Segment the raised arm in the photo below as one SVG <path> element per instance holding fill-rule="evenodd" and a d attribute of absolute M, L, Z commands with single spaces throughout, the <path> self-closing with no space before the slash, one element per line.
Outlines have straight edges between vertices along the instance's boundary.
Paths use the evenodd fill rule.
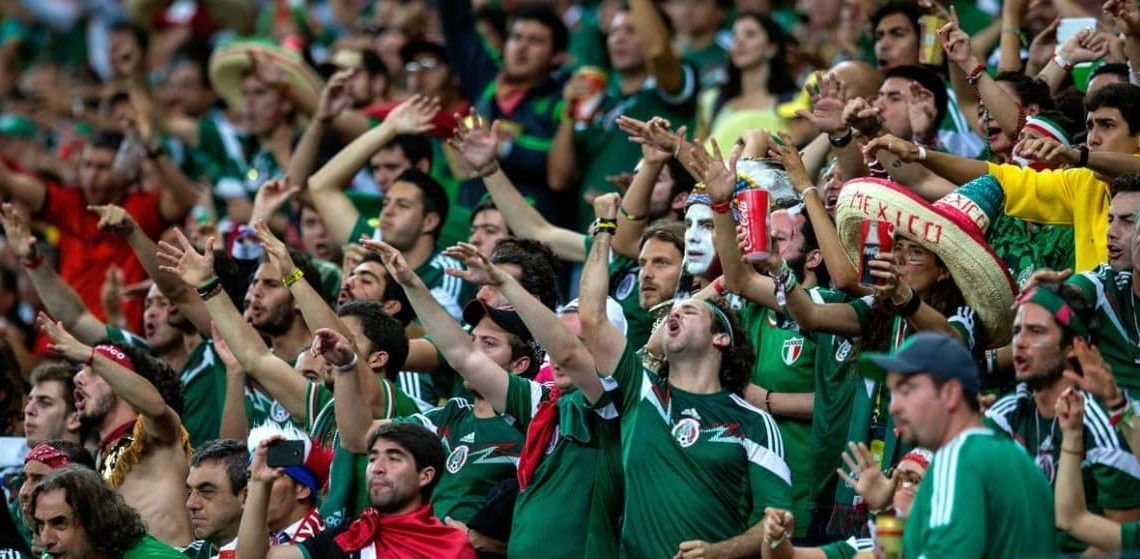
<path fill-rule="evenodd" d="M 685 81 L 681 64 L 672 48 L 672 42 L 664 21 L 651 0 L 629 0 L 629 14 L 636 34 L 641 43 L 648 71 L 656 78 L 657 86 L 664 92 L 674 93 L 681 89 Z"/>
<path fill-rule="evenodd" d="M 358 350 L 348 337 L 334 330 L 325 328 L 314 331 L 314 343 L 310 351 L 323 356 L 332 367 L 337 379 L 334 385 L 334 411 L 336 424 L 339 431 L 341 445 L 348 451 L 355 454 L 367 454 L 367 436 L 382 421 L 387 421 L 393 414 L 393 408 L 390 404 L 382 413 L 370 413 L 368 404 L 363 396 L 363 390 L 366 384 L 377 384 L 365 364 L 358 356 Z M 363 368 L 368 376 L 360 373 Z M 382 418 L 374 421 L 375 417 Z M 390 402 L 392 398 L 385 398 Z"/>
<path fill-rule="evenodd" d="M 255 228 L 266 253 L 279 269 L 309 330 L 314 332 L 321 329 L 332 330 L 347 338 L 351 338 L 353 334 L 350 330 L 308 281 L 303 281 L 284 243 L 274 236 L 264 221 L 260 221 L 255 224 Z M 364 410 L 370 410 L 375 415 L 379 415 L 388 403 L 379 387 L 375 375 L 363 362 L 360 367 L 353 368 L 362 378 L 358 379 L 362 397 L 367 406 Z M 364 361 L 368 360 L 366 355 Z"/>
<path fill-rule="evenodd" d="M 243 506 L 237 542 L 236 557 L 240 559 L 304 559 L 306 556 L 299 547 L 286 544 L 269 547 L 270 536 L 267 523 L 270 494 L 275 480 L 285 475 L 283 468 L 268 468 L 267 463 L 268 446 L 284 438 L 278 436 L 268 438 L 260 443 L 250 460 L 248 492 Z"/>
<path fill-rule="evenodd" d="M 585 260 L 584 236 L 577 232 L 555 226 L 527 202 L 496 161 L 498 128 L 501 124 L 497 121 L 488 126 L 482 117 L 472 112 L 469 118 L 457 118 L 459 124 L 454 137 L 449 142 L 466 164 L 481 175 L 485 186 L 513 234 L 518 237 L 534 239 L 548 244 L 559 258 L 572 262 L 581 262 Z"/>
<path fill-rule="evenodd" d="M 15 201 L 27 206 L 31 211 L 33 215 L 39 214 L 43 209 L 47 194 L 47 185 L 39 179 L 29 175 L 14 172 L 6 164 L 0 163 L 0 191 L 9 196 Z"/>
<path fill-rule="evenodd" d="M 433 119 L 439 109 L 438 99 L 431 99 L 420 96 L 413 96 L 395 108 L 379 126 L 369 130 L 340 151 L 308 180 L 310 197 L 335 242 L 343 244 L 354 240 L 347 238 L 360 214 L 343 191 L 357 171 L 366 165 L 370 157 L 400 133 L 422 133 L 431 129 Z"/>
<path fill-rule="evenodd" d="M 615 254 L 636 260 L 639 252 L 641 234 L 646 227 L 651 209 L 651 199 L 657 179 L 674 152 L 657 144 L 655 140 L 671 136 L 676 145 L 682 145 L 687 129 L 684 125 L 674 135 L 671 131 L 670 123 L 663 118 L 655 117 L 645 122 L 622 115 L 617 122 L 618 126 L 630 136 L 629 140 L 642 145 L 642 161 L 628 189 L 623 196 L 619 210 L 618 225 L 611 244 Z"/>
<path fill-rule="evenodd" d="M 1084 395 L 1069 387 L 1055 403 L 1058 422 L 1062 427 L 1063 440 L 1059 460 L 1055 491 L 1055 517 L 1057 527 L 1067 532 L 1074 537 L 1104 551 L 1120 550 L 1121 542 L 1121 524 L 1089 512 L 1086 503 L 1081 463 L 1084 456 Z"/>
<path fill-rule="evenodd" d="M 330 122 L 338 115 L 350 107 L 352 101 L 351 96 L 347 94 L 347 82 L 354 75 L 354 70 L 344 70 L 333 75 L 322 92 L 312 119 L 306 128 L 291 157 L 286 174 L 291 184 L 303 189 L 314 171 L 322 138 Z"/>
<path fill-rule="evenodd" d="M 38 251 L 24 210 L 6 202 L 0 212 L 0 223 L 4 228 L 8 243 L 17 257 L 21 260 L 31 282 L 49 314 L 59 318 L 65 328 L 70 331 L 83 343 L 93 345 L 107 338 L 106 325 L 91 313 L 75 290 L 64 281 Z"/>
<path fill-rule="evenodd" d="M 1057 92 L 1065 78 L 1069 75 L 1073 66 L 1079 63 L 1096 61 L 1104 57 L 1109 51 L 1109 41 L 1111 37 L 1101 33 L 1097 33 L 1095 29 L 1083 29 L 1070 38 L 1061 46 L 1057 55 L 1053 56 L 1036 77 L 1048 84 L 1051 92 Z M 1058 64 L 1059 59 L 1068 66 L 1064 67 Z"/>
<path fill-rule="evenodd" d="M 180 279 L 160 270 L 160 266 L 157 258 L 158 246 L 137 225 L 134 220 L 124 208 L 114 205 L 100 205 L 87 207 L 99 216 L 98 229 L 124 235 L 143 268 L 165 297 L 176 304 L 180 313 L 190 321 L 201 334 L 209 334 L 211 330 L 211 322 L 209 314 L 194 288 L 183 283 Z"/>
<path fill-rule="evenodd" d="M 483 353 L 472 349 L 472 338 L 437 301 L 423 282 L 408 265 L 399 251 L 385 243 L 368 239 L 362 239 L 365 248 L 376 252 L 381 256 L 390 278 L 394 278 L 404 289 L 409 301 L 436 346 L 450 365 L 499 412 L 505 410 L 508 381 L 507 372 Z"/>
<path fill-rule="evenodd" d="M 1024 108 L 989 76 L 985 65 L 980 58 L 972 54 L 970 38 L 959 26 L 956 17 L 940 29 L 939 34 L 948 59 L 965 74 L 965 79 L 974 83 L 961 84 L 955 83 L 955 90 L 960 100 L 967 91 L 973 97 L 975 89 L 980 98 L 1006 135 L 1015 139 L 1024 123 L 1026 113 Z M 966 111 L 964 107 L 963 114 L 974 114 Z"/>
<path fill-rule="evenodd" d="M 621 331 L 609 321 L 606 309 L 609 286 L 609 258 L 612 232 L 601 228 L 595 236 L 595 240 L 582 271 L 579 290 L 579 316 L 585 345 L 593 357 L 599 374 L 606 376 L 613 374 L 628 343 Z M 615 222 L 621 199 L 615 194 L 605 194 L 594 199 L 595 215 L 602 221 Z"/>
<path fill-rule="evenodd" d="M 949 181 L 956 184 L 962 184 L 988 173 L 987 162 L 957 156 L 941 152 L 930 150 L 919 151 L 918 146 L 908 141 L 886 134 L 872 140 L 862 149 L 869 157 L 874 155 L 880 150 L 885 150 L 895 155 L 904 163 L 918 162 Z M 920 154 L 926 157 L 920 159 Z"/>
<path fill-rule="evenodd" d="M 245 405 L 245 398 L 246 376 L 243 369 L 216 328 L 212 328 L 212 335 L 213 345 L 216 353 L 221 360 L 226 371 L 225 400 L 218 434 L 219 438 L 229 438 L 243 441 L 247 439 L 250 427 Z"/>
<path fill-rule="evenodd" d="M 449 270 L 448 273 L 478 284 L 493 285 L 508 300 L 540 345 L 546 350 L 551 362 L 561 367 L 591 403 L 599 402 L 604 390 L 592 357 L 580 339 L 563 324 L 558 316 L 522 287 L 519 282 L 496 266 L 473 245 L 462 243 L 444 252 L 466 263 L 466 270 Z"/>
<path fill-rule="evenodd" d="M 214 237 L 207 240 L 205 254 L 199 254 L 181 232 L 176 230 L 178 246 L 163 242 L 159 243 L 158 259 L 162 264 L 161 269 L 178 277 L 188 285 L 199 286 L 205 306 L 213 320 L 214 325 L 242 367 L 262 385 L 270 396 L 282 404 L 293 417 L 305 417 L 308 381 L 294 371 L 290 365 L 272 353 L 258 332 L 246 321 L 222 288 L 213 270 L 213 253 Z"/>
<path fill-rule="evenodd" d="M 200 194 L 198 187 L 174 163 L 166 154 L 145 110 L 140 103 L 136 102 L 137 121 L 129 125 L 137 131 L 140 140 L 146 148 L 146 159 L 151 163 L 157 184 L 162 185 L 159 196 L 159 212 L 162 218 L 170 223 L 178 223 L 186 217 L 199 200 Z"/>
<path fill-rule="evenodd" d="M 93 372 L 104 379 L 116 395 L 132 406 L 144 420 L 144 431 L 158 443 L 173 443 L 179 440 L 182 429 L 180 417 L 165 401 L 161 393 L 145 378 L 108 357 L 103 352 L 118 352 L 113 347 L 107 346 L 103 349 L 94 348 L 79 341 L 64 329 L 61 323 L 41 312 L 37 318 L 37 325 L 52 341 L 48 348 L 73 362 L 88 364 Z"/>

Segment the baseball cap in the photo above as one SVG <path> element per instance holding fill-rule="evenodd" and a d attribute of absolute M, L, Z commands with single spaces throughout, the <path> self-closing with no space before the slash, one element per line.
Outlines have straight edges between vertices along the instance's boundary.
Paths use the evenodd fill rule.
<path fill-rule="evenodd" d="M 525 342 L 531 342 L 534 338 L 525 324 L 513 308 L 503 309 L 491 307 L 478 300 L 472 300 L 464 307 L 463 316 L 464 322 L 472 326 L 477 325 L 484 317 L 488 317 L 497 325 L 504 330 L 519 337 Z"/>
<path fill-rule="evenodd" d="M 606 308 L 607 317 L 612 324 L 620 330 L 623 335 L 627 334 L 628 325 L 622 307 L 616 300 L 611 297 L 607 297 Z M 558 314 L 573 313 L 579 313 L 580 300 L 576 298 L 566 304 L 558 310 Z"/>
<path fill-rule="evenodd" d="M 974 358 L 961 342 L 946 334 L 931 332 L 921 332 L 909 337 L 894 354 L 884 353 L 865 353 L 859 358 L 861 372 L 864 376 L 880 381 L 884 381 L 887 371 L 905 375 L 925 373 L 944 380 L 956 379 L 960 381 L 967 392 L 977 393 L 980 389 L 980 379 Z"/>

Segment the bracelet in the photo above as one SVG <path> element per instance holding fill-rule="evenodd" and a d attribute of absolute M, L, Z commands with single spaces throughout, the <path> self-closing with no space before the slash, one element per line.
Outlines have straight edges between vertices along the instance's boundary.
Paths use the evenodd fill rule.
<path fill-rule="evenodd" d="M 770 414 L 772 413 L 770 399 L 774 391 L 767 391 L 765 399 L 765 407 L 766 411 Z"/>
<path fill-rule="evenodd" d="M 201 285 L 197 287 L 197 292 L 200 298 L 204 300 L 210 299 L 222 291 L 222 285 L 218 277 L 214 276 Z"/>
<path fill-rule="evenodd" d="M 1052 60 L 1055 64 L 1066 72 L 1070 72 L 1074 66 L 1070 63 L 1058 53 L 1053 56 Z"/>
<path fill-rule="evenodd" d="M 786 295 L 792 291 L 798 284 L 798 280 L 786 261 L 782 261 L 782 266 L 780 271 L 774 279 L 774 295 L 778 306 L 783 310 L 786 306 Z"/>
<path fill-rule="evenodd" d="M 717 202 L 713 202 L 710 207 L 714 213 L 723 214 L 728 213 L 731 209 L 732 203 L 730 199 L 729 201 Z"/>
<path fill-rule="evenodd" d="M 616 219 L 597 218 L 592 227 L 592 235 L 595 236 L 602 234 L 612 234 L 616 232 L 617 226 Z"/>
<path fill-rule="evenodd" d="M 1085 145 L 1079 145 L 1078 148 L 1080 155 L 1076 166 L 1082 168 L 1087 167 L 1089 159 L 1090 153 L 1089 148 Z"/>
<path fill-rule="evenodd" d="M 1105 403 L 1108 405 L 1110 415 L 1123 414 L 1129 404 L 1128 399 L 1121 394 L 1118 395 L 1122 398 L 1121 399 L 1120 403 L 1114 406 L 1108 404 L 1107 400 Z"/>
<path fill-rule="evenodd" d="M 828 140 L 831 145 L 836 148 L 842 148 L 850 144 L 854 136 L 853 128 L 848 127 L 846 131 L 838 137 L 828 136 Z"/>
<path fill-rule="evenodd" d="M 974 68 L 967 73 L 966 78 L 967 83 L 975 88 L 977 83 L 986 72 L 986 67 L 983 63 L 979 63 Z"/>
<path fill-rule="evenodd" d="M 711 283 L 711 287 L 717 295 L 722 295 L 726 292 L 726 288 L 724 284 L 724 280 L 723 275 L 718 277 Z"/>
<path fill-rule="evenodd" d="M 348 363 L 341 365 L 334 365 L 332 366 L 335 371 L 339 373 L 345 373 L 354 370 L 358 362 L 358 356 L 354 351 L 352 358 Z"/>
<path fill-rule="evenodd" d="M 1076 450 L 1065 448 L 1063 445 L 1060 450 L 1063 453 L 1073 454 L 1074 455 L 1081 456 L 1085 455 L 1083 450 Z"/>
<path fill-rule="evenodd" d="M 921 145 L 917 145 L 917 161 L 925 161 L 927 158 L 927 151 L 925 147 Z"/>
<path fill-rule="evenodd" d="M 895 311 L 900 317 L 907 318 L 912 316 L 917 312 L 921 305 L 921 300 L 912 288 L 909 298 L 905 302 L 900 305 L 896 305 L 892 302 Z"/>
<path fill-rule="evenodd" d="M 288 288 L 290 288 L 301 279 L 302 279 L 304 275 L 302 270 L 299 268 L 295 268 L 289 275 L 282 278 L 282 283 Z"/>
<path fill-rule="evenodd" d="M 500 166 L 497 160 L 495 160 L 485 166 L 475 170 L 480 178 L 486 178 L 500 170 Z"/>
<path fill-rule="evenodd" d="M 628 221 L 641 221 L 646 220 L 648 216 L 638 216 L 631 213 L 626 210 L 623 206 L 619 206 L 619 212 L 622 217 Z"/>
<path fill-rule="evenodd" d="M 42 253 L 37 252 L 35 255 L 28 259 L 24 259 L 22 262 L 24 267 L 29 270 L 33 270 L 38 268 L 42 265 L 44 261 L 44 257 Z"/>

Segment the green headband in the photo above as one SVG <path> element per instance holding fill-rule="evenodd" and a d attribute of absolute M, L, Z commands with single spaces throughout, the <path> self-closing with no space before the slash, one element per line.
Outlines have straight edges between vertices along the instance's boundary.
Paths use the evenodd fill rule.
<path fill-rule="evenodd" d="M 714 317 L 721 325 L 729 337 L 730 342 L 729 347 L 732 348 L 735 344 L 734 336 L 730 320 L 723 310 L 708 299 L 702 300 L 708 307 Z"/>
<path fill-rule="evenodd" d="M 1032 303 L 1040 305 L 1052 314 L 1061 325 L 1070 329 L 1074 336 L 1084 338 L 1090 335 L 1088 327 L 1072 308 L 1055 292 L 1049 289 L 1035 287 L 1023 295 L 1019 300 L 1019 304 Z"/>

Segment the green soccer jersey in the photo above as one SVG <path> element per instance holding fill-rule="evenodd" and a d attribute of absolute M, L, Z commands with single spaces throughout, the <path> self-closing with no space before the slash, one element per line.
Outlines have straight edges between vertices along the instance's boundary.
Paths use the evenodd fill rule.
<path fill-rule="evenodd" d="M 192 559 L 212 559 L 218 555 L 218 549 L 214 547 L 211 543 L 205 540 L 196 540 L 187 546 L 180 549 L 181 553 Z"/>
<path fill-rule="evenodd" d="M 180 373 L 184 404 L 181 416 L 182 422 L 189 435 L 192 446 L 196 448 L 202 444 L 218 437 L 225 398 L 226 370 L 214 347 L 212 340 L 205 340 L 192 349 Z M 113 343 L 133 346 L 150 352 L 150 348 L 144 339 L 130 332 L 108 325 L 106 331 L 109 340 Z"/>
<path fill-rule="evenodd" d="M 1086 492 L 1086 503 L 1089 509 L 1098 513 L 1106 510 L 1124 510 L 1140 507 L 1140 464 L 1125 441 L 1109 422 L 1109 414 L 1104 405 L 1087 393 L 1082 392 L 1085 401 L 1084 430 L 1086 458 L 1081 464 Z M 986 412 L 987 425 L 1010 436 L 1026 450 L 1051 484 L 1055 482 L 1062 442 L 1062 432 L 1054 419 L 1044 419 L 1038 411 L 1031 390 L 1024 384 L 1018 384 L 1016 391 L 998 400 Z M 1058 531 L 1060 548 L 1064 552 L 1080 552 L 1088 546 Z"/>
<path fill-rule="evenodd" d="M 140 541 L 140 542 L 128 550 L 122 555 L 122 559 L 185 559 L 187 556 L 175 548 L 165 544 L 148 534 Z"/>
<path fill-rule="evenodd" d="M 667 383 L 667 379 L 645 369 L 639 356 L 628 344 L 614 372 L 620 394 L 618 404 L 622 425 L 622 457 L 625 473 L 626 497 L 622 528 L 621 557 L 655 559 L 674 556 L 682 541 L 695 540 L 718 542 L 740 535 L 761 519 L 766 507 L 789 509 L 792 505 L 791 473 L 785 461 L 779 428 L 770 415 L 749 405 L 741 396 L 723 390 L 712 394 L 698 394 L 682 391 Z"/>
<path fill-rule="evenodd" d="M 640 286 L 638 277 L 639 267 L 636 261 L 625 257 L 616 255 L 611 252 L 609 271 L 610 281 L 609 296 L 614 298 L 620 304 L 627 322 L 626 338 L 631 346 L 640 349 L 647 343 L 652 332 L 653 322 L 647 310 L 641 307 L 639 298 Z M 584 239 L 585 253 L 589 254 L 593 245 L 593 237 L 585 234 Z"/>
<path fill-rule="evenodd" d="M 873 552 L 875 545 L 874 539 L 868 538 L 862 538 L 850 537 L 848 539 L 823 545 L 819 549 L 827 559 L 853 559 L 859 552 Z"/>
<path fill-rule="evenodd" d="M 1034 224 L 1002 213 L 991 225 L 985 238 L 997 255 L 1004 261 L 1017 285 L 1023 286 L 1035 271 L 1041 269 L 1061 270 L 1073 268 L 1075 261 L 1075 245 L 1072 226 Z"/>
<path fill-rule="evenodd" d="M 394 421 L 417 422 L 440 435 L 446 455 L 445 471 L 433 493 L 432 502 L 433 511 L 439 519 L 451 518 L 466 523 L 485 504 L 488 493 L 501 482 L 516 475 L 518 461 L 524 438 L 511 415 L 498 415 L 487 418 L 475 417 L 475 405 L 465 399 L 450 399 L 444 406 L 423 413 L 398 418 Z"/>
<path fill-rule="evenodd" d="M 1073 276 L 1067 281 L 1081 288 L 1090 304 L 1094 304 L 1101 327 L 1098 337 L 1098 349 L 1111 368 L 1117 383 L 1134 395 L 1140 388 L 1140 314 L 1132 287 L 1132 271 L 1118 272 L 1106 264 L 1102 264 L 1093 270 Z"/>
<path fill-rule="evenodd" d="M 592 407 L 578 391 L 560 396 L 554 403 L 557 408 L 557 428 L 551 440 L 537 443 L 546 445 L 545 453 L 535 469 L 529 485 L 518 493 L 508 545 L 508 557 L 540 557 L 545 559 L 613 558 L 618 556 L 619 521 L 621 513 L 622 476 L 620 461 L 620 426 L 609 391 Z M 550 387 L 511 374 L 509 378 L 505 412 L 517 419 L 519 429 L 525 432 L 542 403 L 553 397 Z M 556 545 L 552 545 L 551 527 L 558 527 Z M 606 383 L 608 390 L 614 388 L 612 383 Z"/>
<path fill-rule="evenodd" d="M 1055 539 L 1044 536 L 1054 531 L 1053 497 L 1047 481 L 1028 455 L 1013 442 L 989 429 L 973 428 L 962 432 L 935 453 L 927 474 L 918 489 L 904 530 L 903 557 L 932 559 L 1013 558 L 1051 558 L 1057 555 Z"/>
<path fill-rule="evenodd" d="M 686 63 L 681 66 L 683 80 L 677 91 L 669 92 L 663 91 L 651 75 L 640 88 L 631 94 L 622 94 L 618 88 L 619 80 L 612 77 L 603 103 L 590 123 L 576 123 L 574 133 L 574 149 L 581 171 L 581 192 L 603 194 L 617 191 L 606 178 L 627 171 L 641 158 L 640 146 L 627 140 L 626 135 L 617 128 L 616 119 L 623 115 L 642 120 L 660 116 L 670 121 L 673 126 L 692 125 L 696 109 L 696 98 L 699 88 L 697 71 Z M 593 219 L 593 209 L 580 198 L 578 231 L 586 231 Z"/>
<path fill-rule="evenodd" d="M 1140 551 L 1140 522 L 1128 522 L 1121 525 L 1121 551 L 1124 556 L 1133 556 L 1136 552 Z"/>
<path fill-rule="evenodd" d="M 348 520 L 359 516 L 370 504 L 366 480 L 367 456 L 349 452 L 341 445 L 335 419 L 334 395 L 332 390 L 322 384 L 310 383 L 306 401 L 306 416 L 303 426 L 316 444 L 332 454 L 328 481 L 319 506 L 320 513 L 329 527 L 339 527 Z M 385 394 L 387 405 L 382 419 L 418 413 L 416 404 L 386 379 L 378 379 Z"/>
<path fill-rule="evenodd" d="M 751 382 L 773 392 L 784 394 L 815 393 L 816 345 L 814 339 L 800 330 L 798 324 L 772 310 L 752 302 L 746 302 L 739 312 L 742 323 L 756 349 L 757 358 L 753 368 Z M 791 468 L 794 505 L 792 511 L 797 519 L 795 537 L 805 537 L 810 524 L 812 483 L 811 474 L 813 443 L 811 421 L 788 417 L 775 417 L 784 445 L 784 459 Z M 820 302 L 842 301 L 844 297 L 836 292 L 812 289 L 809 293 Z"/>

